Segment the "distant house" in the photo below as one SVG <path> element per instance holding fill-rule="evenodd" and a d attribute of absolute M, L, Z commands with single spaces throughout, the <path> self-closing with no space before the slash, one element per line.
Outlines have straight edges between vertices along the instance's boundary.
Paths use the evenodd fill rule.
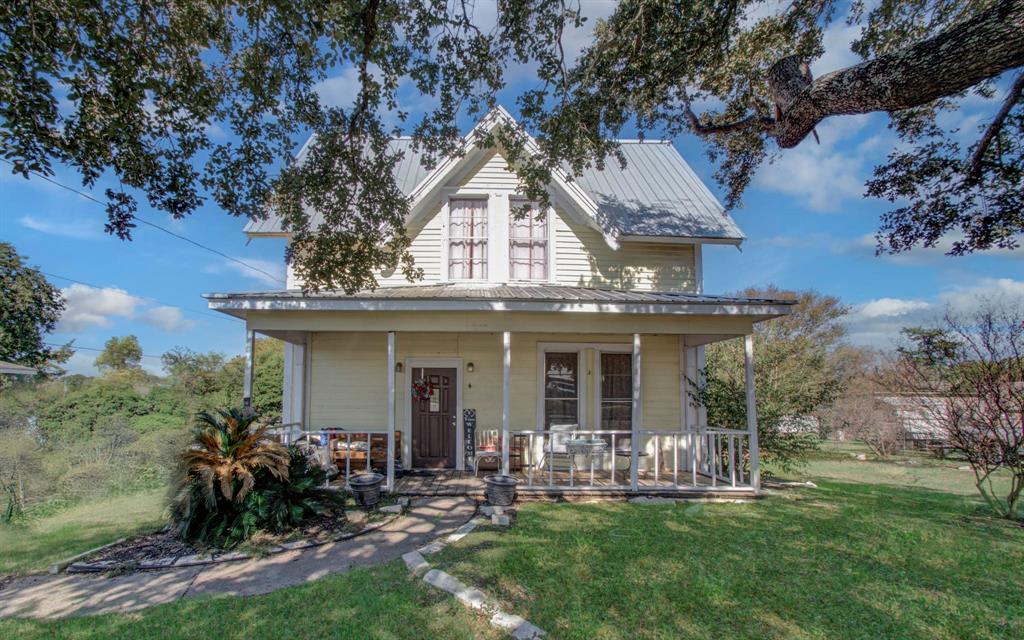
<path fill-rule="evenodd" d="M 948 441 L 948 436 L 938 417 L 942 415 L 948 398 L 937 396 L 928 396 L 916 394 L 907 394 L 903 395 L 878 395 L 877 400 L 891 407 L 905 443 L 916 448 L 943 447 Z"/>
<path fill-rule="evenodd" d="M 706 244 L 740 245 L 745 236 L 669 141 L 620 141 L 628 166 L 611 161 L 572 180 L 557 171 L 550 188 L 551 207 L 514 220 L 509 211 L 523 203 L 518 180 L 500 148 L 481 147 L 478 134 L 520 125 L 499 107 L 486 116 L 464 140 L 462 150 L 427 170 L 408 139 L 396 138 L 392 145 L 405 153 L 394 176 L 411 203 L 407 226 L 416 266 L 423 270 L 423 281 L 409 283 L 396 271 L 377 274 L 380 288 L 348 294 L 337 291 L 307 293 L 290 268 L 286 291 L 207 294 L 209 308 L 246 320 L 249 352 L 256 332 L 285 341 L 284 422 L 328 450 L 343 473 L 379 467 L 393 487 L 396 469 L 444 469 L 469 475 L 488 463 L 521 478 L 520 491 L 756 491 L 759 485 L 755 411 L 744 425 L 707 425 L 703 411 L 693 410 L 687 383 L 703 366 L 705 344 L 732 339 L 746 340 L 747 402 L 753 407 L 752 334 L 756 323 L 790 313 L 792 301 L 705 294 L 702 249 Z M 289 236 L 274 215 L 246 226 L 249 238 Z M 250 401 L 252 366 L 249 357 L 244 396 Z"/>
<path fill-rule="evenodd" d="M 4 361 L 0 361 L 0 375 L 27 376 L 36 375 L 39 371 L 34 368 Z"/>

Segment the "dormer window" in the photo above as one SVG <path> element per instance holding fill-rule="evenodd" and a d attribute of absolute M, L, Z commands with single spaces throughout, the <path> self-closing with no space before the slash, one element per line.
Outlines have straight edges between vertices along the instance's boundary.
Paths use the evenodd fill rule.
<path fill-rule="evenodd" d="M 452 198 L 449 203 L 450 216 L 449 233 L 449 280 L 487 280 L 488 225 L 487 198 Z"/>
<path fill-rule="evenodd" d="M 548 279 L 548 220 L 546 216 L 541 216 L 541 209 L 535 204 L 531 203 L 529 213 L 525 216 L 517 219 L 514 213 L 528 202 L 524 199 L 512 198 L 510 202 L 509 261 L 509 271 L 510 279 L 524 281 L 543 281 Z"/>

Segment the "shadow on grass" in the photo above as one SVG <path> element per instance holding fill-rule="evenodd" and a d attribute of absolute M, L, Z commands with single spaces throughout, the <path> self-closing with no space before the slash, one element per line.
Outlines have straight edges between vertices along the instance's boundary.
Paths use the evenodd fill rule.
<path fill-rule="evenodd" d="M 454 573 L 488 587 L 514 611 L 551 632 L 553 637 L 575 638 L 692 637 L 867 638 L 1024 637 L 1024 603 L 1018 595 L 1024 590 L 1024 530 L 994 518 L 980 517 L 976 500 L 926 489 L 826 482 L 817 490 L 805 490 L 745 505 L 635 505 L 616 503 L 569 505 L 527 505 L 520 511 L 518 525 L 507 532 L 471 536 L 438 559 Z"/>

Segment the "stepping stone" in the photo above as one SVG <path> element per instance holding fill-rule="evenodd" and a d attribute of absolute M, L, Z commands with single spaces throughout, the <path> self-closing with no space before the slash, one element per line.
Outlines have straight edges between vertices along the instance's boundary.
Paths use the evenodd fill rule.
<path fill-rule="evenodd" d="M 403 505 L 398 504 L 381 507 L 379 510 L 380 512 L 387 513 L 400 514 L 403 509 Z"/>
<path fill-rule="evenodd" d="M 417 576 L 421 576 L 430 570 L 430 566 L 419 552 L 414 551 L 403 554 L 402 558 L 410 572 Z"/>
<path fill-rule="evenodd" d="M 491 517 L 491 524 L 497 526 L 510 526 L 510 521 L 509 516 L 500 514 L 493 514 Z"/>
<path fill-rule="evenodd" d="M 437 569 L 432 569 L 424 575 L 423 580 L 432 586 L 443 590 L 451 594 L 468 607 L 478 610 L 484 610 L 490 608 L 485 594 L 478 589 L 469 587 L 453 576 Z"/>

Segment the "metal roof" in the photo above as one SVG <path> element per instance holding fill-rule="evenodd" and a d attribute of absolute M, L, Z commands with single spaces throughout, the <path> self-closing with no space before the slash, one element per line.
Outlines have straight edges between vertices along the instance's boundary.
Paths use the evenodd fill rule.
<path fill-rule="evenodd" d="M 620 149 L 626 161 L 624 168 L 615 160 L 607 161 L 604 170 L 586 169 L 576 180 L 598 205 L 600 226 L 621 236 L 661 236 L 742 240 L 744 235 L 722 206 L 669 141 L 646 142 L 620 141 Z"/>
<path fill-rule="evenodd" d="M 620 148 L 627 165 L 622 168 L 615 159 L 609 159 L 602 171 L 591 167 L 575 178 L 576 182 L 597 205 L 597 223 L 605 232 L 615 236 L 666 237 L 690 238 L 737 242 L 744 240 L 744 235 L 722 206 L 669 141 L 626 141 L 620 141 Z M 421 162 L 421 154 L 414 150 L 411 138 L 395 138 L 391 144 L 393 150 L 405 153 L 394 169 L 394 177 L 403 193 L 410 195 L 429 173 Z M 243 230 L 249 234 L 284 234 L 277 217 L 272 214 L 265 220 L 250 221 Z M 310 139 L 295 160 L 301 162 L 314 140 Z M 310 218 L 313 225 L 319 224 L 315 214 Z"/>
<path fill-rule="evenodd" d="M 488 301 L 510 300 L 540 302 L 618 302 L 629 303 L 735 305 L 793 305 L 797 301 L 777 299 L 740 297 L 673 292 L 638 291 L 553 285 L 507 285 L 430 284 L 383 287 L 370 291 L 362 291 L 349 295 L 339 291 L 305 292 L 294 290 L 247 293 L 210 293 L 203 296 L 210 300 L 250 299 L 255 300 L 443 300 Z"/>

